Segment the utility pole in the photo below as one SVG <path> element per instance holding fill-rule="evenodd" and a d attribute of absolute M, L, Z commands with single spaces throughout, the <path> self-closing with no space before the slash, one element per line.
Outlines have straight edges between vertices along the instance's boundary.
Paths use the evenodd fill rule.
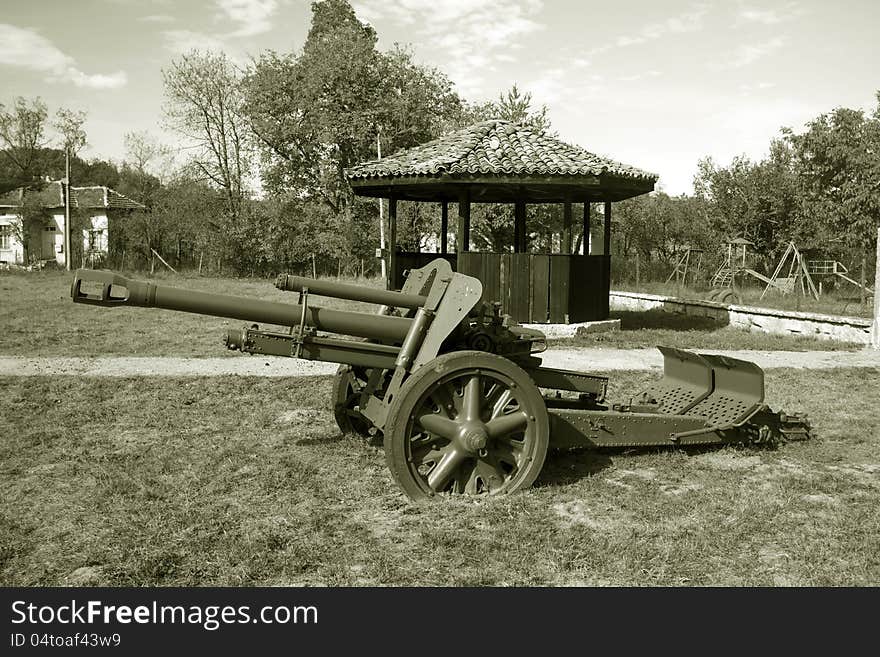
<path fill-rule="evenodd" d="M 64 234 L 65 264 L 67 272 L 72 270 L 71 230 L 70 209 L 70 148 L 66 145 L 65 150 L 65 211 Z"/>
<path fill-rule="evenodd" d="M 380 221 L 379 223 L 380 241 L 381 263 L 381 273 L 383 281 L 387 281 L 386 258 L 385 249 L 386 245 L 385 241 L 384 220 L 384 207 L 382 198 L 378 197 Z M 377 155 L 378 159 L 381 159 L 381 143 L 380 139 L 381 135 L 381 126 L 377 126 Z"/>

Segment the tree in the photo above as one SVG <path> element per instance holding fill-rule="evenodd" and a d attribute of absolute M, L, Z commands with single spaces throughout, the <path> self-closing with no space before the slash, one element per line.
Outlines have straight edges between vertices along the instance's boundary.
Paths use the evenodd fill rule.
<path fill-rule="evenodd" d="M 794 148 L 801 177 L 805 209 L 814 216 L 822 216 L 832 234 L 837 235 L 843 243 L 859 253 L 861 264 L 862 287 L 860 291 L 863 304 L 866 299 L 864 289 L 868 255 L 873 252 L 877 226 L 880 222 L 880 183 L 877 176 L 880 171 L 880 93 L 878 93 L 878 105 L 872 116 L 865 116 L 864 111 L 841 108 L 820 116 L 808 124 L 805 133 L 798 135 L 788 130 L 787 138 Z"/>
<path fill-rule="evenodd" d="M 39 194 L 33 193 L 24 193 L 21 206 L 17 208 L 18 219 L 11 224 L 13 235 L 22 246 L 23 252 L 23 262 L 27 265 L 31 263 L 31 251 L 30 246 L 32 240 L 39 240 L 41 229 L 45 223 L 45 211 Z"/>
<path fill-rule="evenodd" d="M 164 182 L 171 178 L 173 174 L 173 153 L 170 147 L 159 142 L 156 138 L 145 131 L 139 132 L 127 132 L 124 137 L 124 143 L 126 154 L 125 162 L 141 175 L 151 175 Z"/>
<path fill-rule="evenodd" d="M 69 153 L 72 157 L 77 155 L 85 146 L 87 142 L 87 137 L 83 127 L 86 117 L 86 113 L 82 111 L 72 111 L 61 107 L 56 113 L 56 117 L 54 126 L 61 136 L 62 140 L 62 148 Z"/>
<path fill-rule="evenodd" d="M 190 140 L 195 151 L 193 162 L 205 179 L 222 191 L 227 217 L 232 223 L 239 218 L 243 201 L 246 196 L 244 182 L 250 171 L 250 157 L 246 140 L 246 128 L 241 114 L 242 100 L 240 85 L 240 74 L 224 54 L 201 53 L 194 51 L 172 62 L 170 69 L 163 71 L 166 103 L 164 109 L 166 119 L 171 127 Z"/>
<path fill-rule="evenodd" d="M 319 234 L 335 239 L 313 245 L 317 251 L 354 263 L 358 255 L 370 254 L 373 244 L 359 230 L 371 230 L 372 223 L 354 215 L 368 207 L 356 201 L 343 173 L 346 168 L 375 156 L 378 135 L 384 155 L 435 138 L 451 125 L 460 112 L 461 103 L 450 82 L 441 72 L 414 64 L 408 51 L 398 47 L 386 54 L 376 50 L 377 35 L 371 26 L 360 22 L 346 0 L 324 0 L 313 4 L 312 24 L 301 54 L 268 52 L 255 61 L 244 80 L 245 112 L 261 147 L 263 189 L 281 198 L 291 193 L 324 204 L 331 212 L 321 214 L 319 219 L 329 223 Z"/>
<path fill-rule="evenodd" d="M 156 201 L 156 197 L 161 193 L 163 180 L 167 183 L 173 174 L 172 157 L 171 150 L 146 132 L 128 132 L 124 138 L 126 154 L 120 175 L 120 191 L 151 208 Z"/>
<path fill-rule="evenodd" d="M 46 104 L 39 97 L 29 101 L 22 97 L 16 97 L 12 107 L 8 110 L 0 103 L 0 143 L 3 154 L 14 170 L 13 179 L 6 183 L 8 188 L 12 188 L 30 183 L 38 179 L 40 174 L 40 150 L 45 144 L 45 132 L 48 113 Z"/>
<path fill-rule="evenodd" d="M 448 77 L 436 68 L 419 65 L 413 62 L 411 52 L 396 44 L 390 52 L 379 53 L 378 60 L 383 87 L 380 97 L 377 101 L 377 119 L 381 132 L 383 154 L 388 154 L 429 141 L 458 126 L 463 109 L 462 101 Z M 368 156 L 372 156 L 372 145 Z"/>
<path fill-rule="evenodd" d="M 874 116 L 867 116 L 860 110 L 839 108 L 830 113 L 821 115 L 809 123 L 803 135 L 787 131 L 786 138 L 793 148 L 802 184 L 806 207 L 811 215 L 824 217 L 832 233 L 840 236 L 846 244 L 859 248 L 863 253 L 869 246 L 880 218 L 880 145 L 880 93 Z"/>
<path fill-rule="evenodd" d="M 515 83 L 508 91 L 500 93 L 498 100 L 470 105 L 463 115 L 464 122 L 471 123 L 491 119 L 498 119 L 505 120 L 526 125 L 540 131 L 550 132 L 550 121 L 547 115 L 548 111 L 547 105 L 542 105 L 538 108 L 532 108 L 533 98 L 530 92 L 522 93 Z"/>

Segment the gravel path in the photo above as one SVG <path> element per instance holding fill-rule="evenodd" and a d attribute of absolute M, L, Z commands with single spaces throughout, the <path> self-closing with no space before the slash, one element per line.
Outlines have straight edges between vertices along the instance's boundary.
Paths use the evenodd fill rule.
<path fill-rule="evenodd" d="M 334 364 L 282 358 L 273 358 L 242 355 L 238 357 L 212 358 L 155 357 L 101 357 L 85 358 L 0 356 L 0 376 L 27 376 L 60 375 L 115 377 L 142 376 L 229 376 L 300 377 L 332 374 L 338 366 Z M 544 365 L 550 367 L 586 371 L 652 370 L 662 369 L 663 359 L 659 351 L 652 349 L 553 349 L 543 353 Z M 813 369 L 880 367 L 880 350 L 865 350 L 857 352 L 707 351 L 755 362 L 764 369 L 784 368 Z"/>

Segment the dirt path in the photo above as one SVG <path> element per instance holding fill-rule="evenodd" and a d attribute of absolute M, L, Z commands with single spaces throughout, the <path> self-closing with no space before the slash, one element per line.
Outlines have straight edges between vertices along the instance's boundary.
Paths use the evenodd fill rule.
<path fill-rule="evenodd" d="M 249 356 L 218 358 L 150 357 L 104 357 L 86 358 L 20 357 L 0 356 L 0 376 L 31 376 L 60 375 L 118 377 L 139 376 L 232 376 L 294 377 L 326 375 L 335 372 L 337 366 L 333 364 L 290 359 Z M 659 351 L 652 349 L 553 349 L 543 354 L 545 366 L 559 368 L 586 371 L 652 370 L 662 369 L 663 359 Z M 818 369 L 880 367 L 880 351 L 864 350 L 857 352 L 716 351 L 710 352 L 753 361 L 765 369 L 783 368 Z"/>

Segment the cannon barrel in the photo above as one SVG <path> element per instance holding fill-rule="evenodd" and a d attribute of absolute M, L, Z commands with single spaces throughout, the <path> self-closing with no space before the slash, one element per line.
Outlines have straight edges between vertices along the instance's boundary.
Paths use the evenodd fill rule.
<path fill-rule="evenodd" d="M 281 290 L 297 292 L 301 292 L 304 288 L 308 288 L 309 293 L 322 296 L 410 309 L 416 309 L 424 306 L 428 298 L 423 296 L 348 284 L 320 280 L 284 274 L 280 274 L 276 279 L 275 286 Z"/>
<path fill-rule="evenodd" d="M 76 271 L 71 288 L 73 302 L 111 307 L 124 305 L 173 310 L 285 326 L 299 326 L 304 308 L 297 304 L 274 302 L 250 298 L 195 291 L 130 279 L 113 272 L 81 269 Z M 413 320 L 406 318 L 336 310 L 307 306 L 305 316 L 305 325 L 327 332 L 378 340 L 403 342 Z M 92 292 L 97 286 L 101 286 L 98 293 Z"/>

